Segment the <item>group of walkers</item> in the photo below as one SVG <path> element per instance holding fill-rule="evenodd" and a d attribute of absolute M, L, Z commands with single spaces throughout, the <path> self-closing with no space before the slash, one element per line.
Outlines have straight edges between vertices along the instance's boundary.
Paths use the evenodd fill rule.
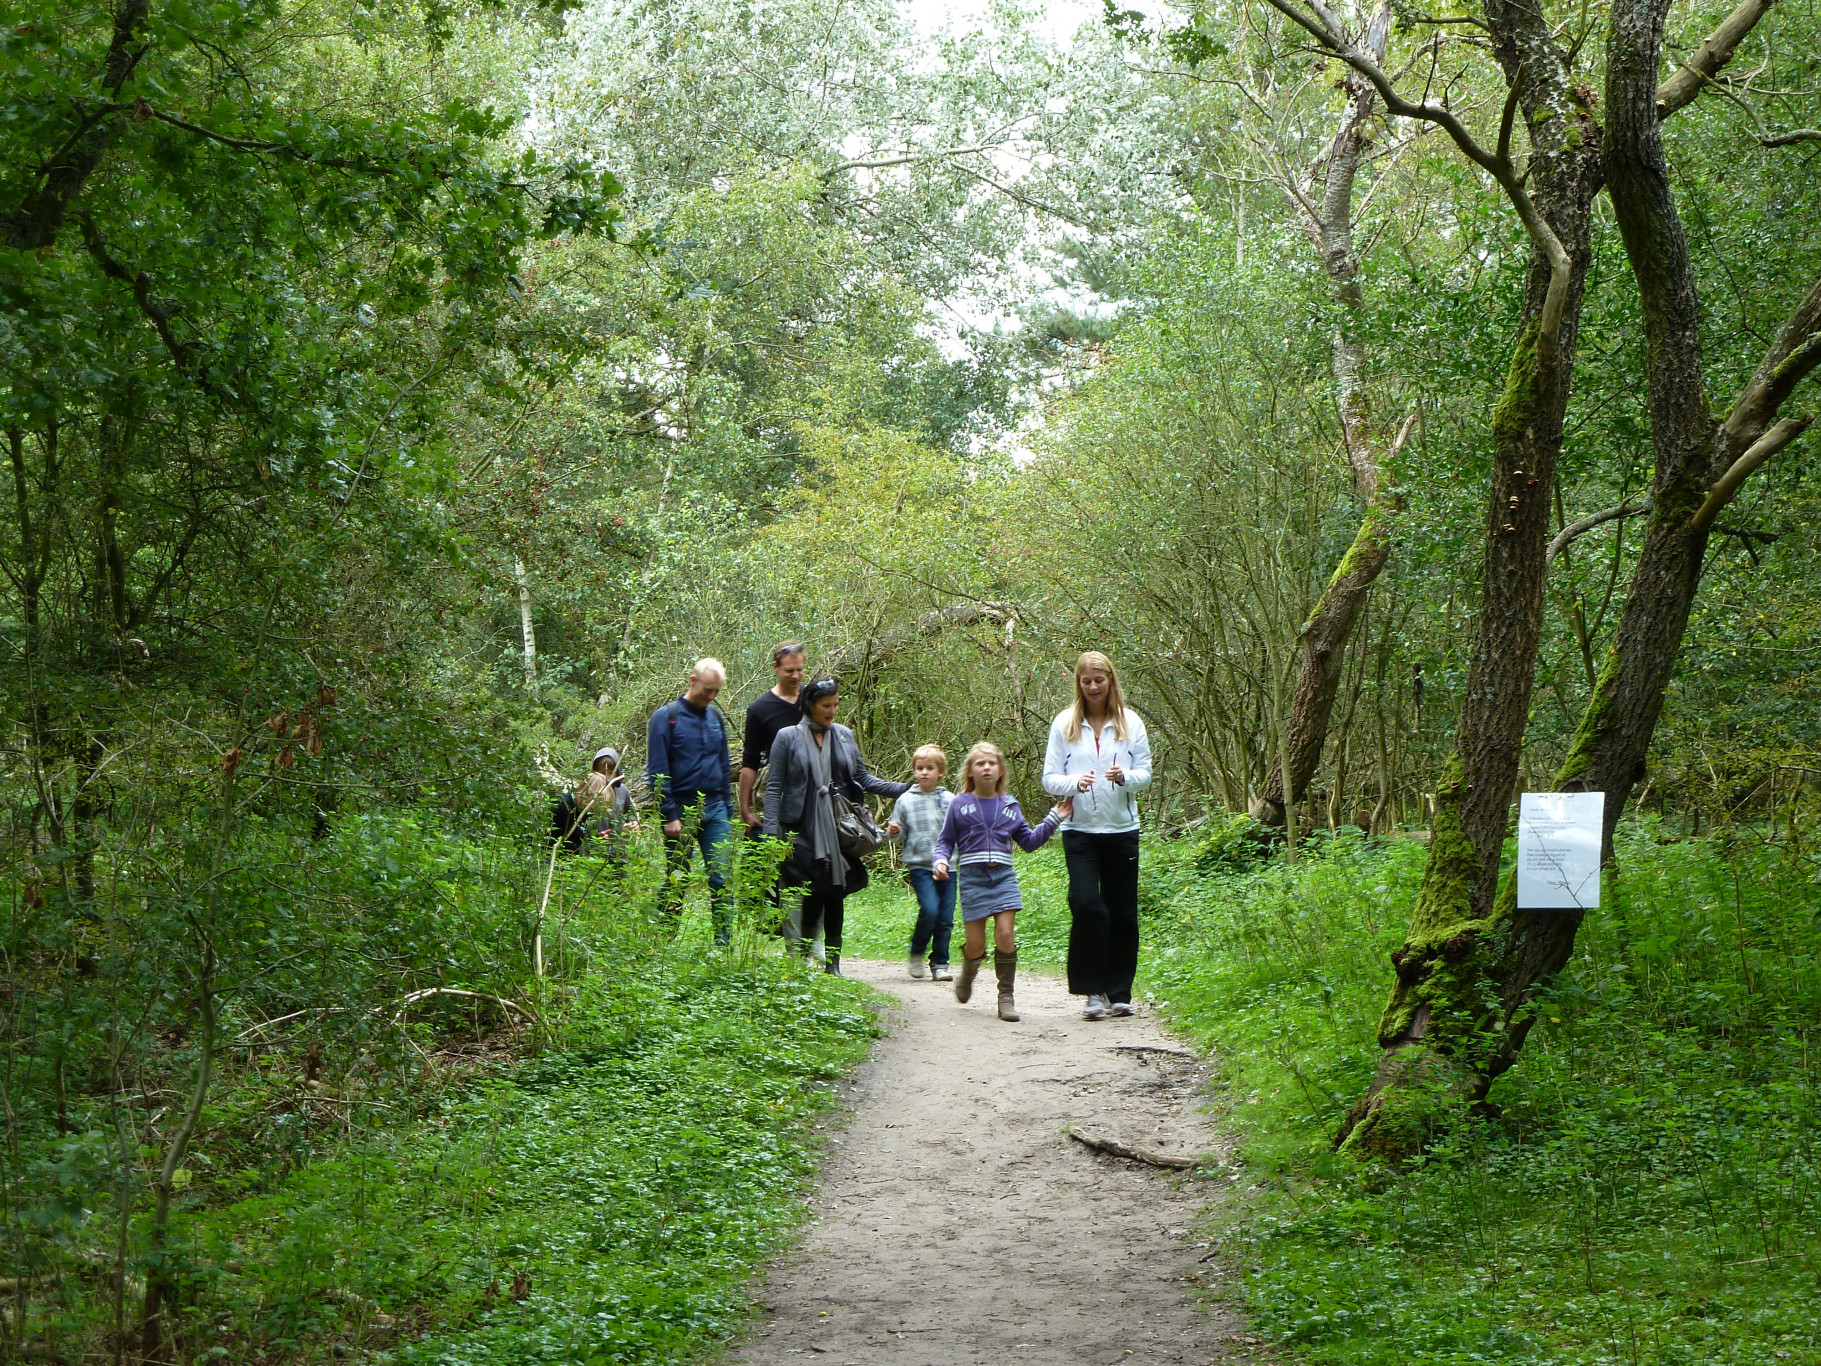
<path fill-rule="evenodd" d="M 836 720 L 842 695 L 834 678 L 805 679 L 805 648 L 786 642 L 771 654 L 776 683 L 749 704 L 737 779 L 718 698 L 727 670 L 712 657 L 696 661 L 683 694 L 654 713 L 649 722 L 646 778 L 656 798 L 667 852 L 663 911 L 673 921 L 680 915 L 682 888 L 698 847 L 706 870 L 715 940 L 725 945 L 734 927 L 730 877 L 736 816 L 747 839 L 770 838 L 788 842 L 777 885 L 801 892 L 781 928 L 798 951 L 807 954 L 819 932 L 825 942 L 825 970 L 840 974 L 846 898 L 869 884 L 864 856 L 879 835 L 902 842 L 903 865 L 919 906 L 906 960 L 910 977 L 952 983 L 958 1002 L 968 1002 L 986 957 L 988 921 L 992 927 L 998 1018 L 1017 1021 L 1015 914 L 1024 907 L 1011 853 L 1036 849 L 1061 831 L 1069 882 L 1068 991 L 1086 998 L 1086 1019 L 1129 1016 L 1138 952 L 1139 795 L 1151 784 L 1151 754 L 1143 720 L 1125 704 L 1112 660 L 1096 650 L 1081 654 L 1074 669 L 1074 697 L 1049 728 L 1042 783 L 1054 805 L 1034 827 L 1009 791 L 1006 756 L 986 740 L 967 750 L 953 791 L 943 786 L 949 763 L 941 747 L 927 744 L 913 752 L 911 783 L 889 781 L 869 771 L 852 731 Z M 603 835 L 618 839 L 637 815 L 614 750 L 598 751 L 591 774 L 556 813 L 573 837 L 589 811 L 607 812 Z M 896 799 L 886 831 L 878 833 L 864 804 L 868 795 Z M 957 899 L 963 923 L 962 963 L 955 973 L 949 960 Z"/>

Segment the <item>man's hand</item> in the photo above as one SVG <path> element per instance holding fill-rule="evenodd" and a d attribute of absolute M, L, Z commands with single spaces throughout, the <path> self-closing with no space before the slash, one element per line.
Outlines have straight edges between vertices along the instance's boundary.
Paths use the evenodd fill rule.
<path fill-rule="evenodd" d="M 758 831 L 762 826 L 762 817 L 750 810 L 743 810 L 741 814 L 741 820 L 751 831 Z"/>
<path fill-rule="evenodd" d="M 682 822 L 678 819 L 664 822 L 662 829 L 665 836 L 670 837 L 680 836 L 682 832 Z"/>
<path fill-rule="evenodd" d="M 1122 767 L 1115 762 L 1107 771 L 1106 775 L 1109 781 L 1116 785 L 1123 785 L 1126 775 Z"/>
<path fill-rule="evenodd" d="M 1088 792 L 1092 787 L 1096 779 L 1096 774 L 1095 770 L 1090 770 L 1079 777 L 1076 785 L 1079 792 Z"/>
<path fill-rule="evenodd" d="M 888 823 L 887 832 L 890 836 L 898 836 L 901 832 L 901 826 L 897 821 L 893 820 Z"/>
<path fill-rule="evenodd" d="M 949 869 L 946 861 L 940 861 L 934 864 L 932 871 L 932 877 L 936 880 L 946 880 L 949 875 Z"/>

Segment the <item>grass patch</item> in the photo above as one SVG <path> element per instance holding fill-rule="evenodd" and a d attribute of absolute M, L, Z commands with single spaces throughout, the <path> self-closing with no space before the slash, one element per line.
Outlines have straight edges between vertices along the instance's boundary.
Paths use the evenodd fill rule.
<path fill-rule="evenodd" d="M 1147 849 L 1145 985 L 1175 1025 L 1220 1058 L 1223 1112 L 1242 1140 L 1252 1197 L 1222 1234 L 1260 1328 L 1313 1363 L 1664 1363 L 1821 1362 L 1821 1292 L 1816 1279 L 1821 998 L 1821 894 L 1815 857 L 1799 848 L 1740 840 L 1657 843 L 1654 826 L 1627 822 L 1603 909 L 1590 918 L 1518 1066 L 1494 1087 L 1500 1120 L 1463 1126 L 1449 1143 L 1406 1171 L 1340 1164 L 1329 1149 L 1342 1109 L 1364 1088 L 1377 1054 L 1372 1038 L 1423 863 L 1420 846 L 1325 840 L 1300 865 L 1239 868 L 1210 840 Z"/>

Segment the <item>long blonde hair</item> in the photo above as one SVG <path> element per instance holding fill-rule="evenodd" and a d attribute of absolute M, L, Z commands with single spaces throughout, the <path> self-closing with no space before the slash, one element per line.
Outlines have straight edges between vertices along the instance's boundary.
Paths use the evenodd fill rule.
<path fill-rule="evenodd" d="M 993 743 L 981 740 L 970 747 L 961 766 L 961 781 L 957 792 L 988 796 L 1005 796 L 1009 779 L 1008 768 L 1002 751 Z M 982 793 L 975 787 L 973 769 L 976 758 L 993 757 L 999 761 L 1000 772 L 996 792 Z"/>
<path fill-rule="evenodd" d="M 1081 678 L 1084 671 L 1091 668 L 1105 673 L 1109 680 L 1106 702 L 1108 712 L 1113 722 L 1115 738 L 1120 741 L 1128 740 L 1128 725 L 1123 695 L 1115 666 L 1107 655 L 1097 650 L 1089 650 L 1079 655 L 1074 672 L 1074 699 L 1065 727 L 1065 737 L 1071 743 L 1077 742 L 1081 737 L 1086 708 L 1081 685 Z"/>

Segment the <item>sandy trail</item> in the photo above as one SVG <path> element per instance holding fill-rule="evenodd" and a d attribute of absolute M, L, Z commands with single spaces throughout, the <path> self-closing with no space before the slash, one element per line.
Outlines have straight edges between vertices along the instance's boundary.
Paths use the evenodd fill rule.
<path fill-rule="evenodd" d="M 903 1007 L 884 1016 L 889 1032 L 850 1086 L 850 1118 L 833 1139 L 813 1223 L 800 1247 L 774 1265 L 759 1295 L 765 1312 L 732 1360 L 752 1366 L 797 1362 L 1096 1366 L 1269 1360 L 1232 1312 L 1196 1302 L 1219 1281 L 1195 1220 L 1226 1183 L 1100 1155 L 1067 1138 L 1069 1126 L 1168 1154 L 1220 1154 L 1222 1144 L 1199 1110 L 1207 1070 L 1147 1016 L 1090 1024 L 1056 978 L 1022 975 L 1018 990 L 1021 1024 L 997 1021 L 990 958 L 969 1006 L 958 1006 L 948 985 L 908 979 L 903 963 L 846 962 L 846 972 L 896 995 Z"/>

